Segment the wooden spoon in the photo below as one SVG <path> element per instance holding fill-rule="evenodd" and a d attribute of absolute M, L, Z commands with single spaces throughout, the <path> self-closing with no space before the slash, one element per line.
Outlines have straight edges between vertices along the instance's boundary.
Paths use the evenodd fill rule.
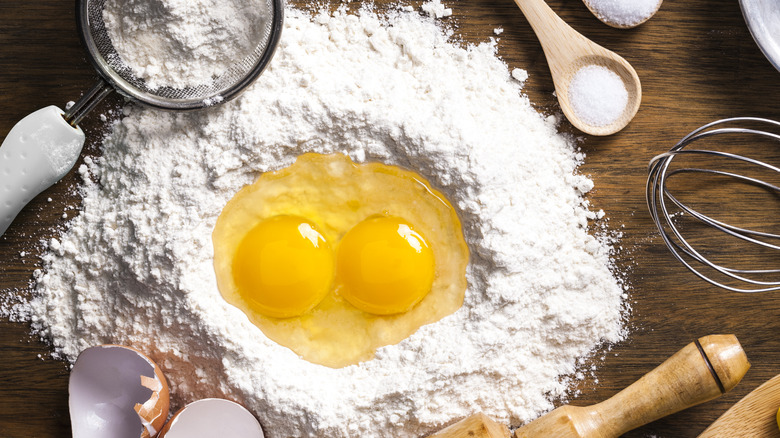
<path fill-rule="evenodd" d="M 698 438 L 714 438 L 718 437 L 741 438 L 780 438 L 780 432 L 777 421 L 778 409 L 780 409 L 780 375 L 777 375 L 754 390 L 729 409 L 703 432 Z"/>
<path fill-rule="evenodd" d="M 562 406 L 516 430 L 514 438 L 556 437 L 561 438 L 615 438 L 630 430 L 670 414 L 715 398 L 734 387 L 742 378 L 750 366 L 743 349 L 734 335 L 710 335 L 689 344 L 639 380 L 606 401 L 588 407 Z M 431 436 L 430 438 L 506 438 L 510 437 L 508 429 L 482 414 L 475 414 Z"/>
<path fill-rule="evenodd" d="M 514 0 L 531 25 L 541 44 L 550 68 L 554 83 L 557 97 L 563 113 L 576 128 L 588 134 L 599 136 L 611 135 L 621 130 L 633 119 L 639 108 L 641 101 L 641 84 L 635 70 L 625 59 L 591 41 L 566 24 L 543 0 Z M 610 124 L 603 126 L 593 126 L 583 121 L 574 111 L 569 100 L 569 86 L 578 69 L 589 65 L 598 65 L 610 69 L 622 79 L 628 93 L 628 102 L 621 116 Z"/>
<path fill-rule="evenodd" d="M 642 24 L 654 16 L 657 11 L 659 10 L 663 0 L 658 0 L 654 11 L 640 21 L 629 24 L 619 23 L 612 20 L 607 16 L 598 8 L 594 6 L 593 0 L 583 0 L 583 2 L 588 9 L 592 12 L 594 16 L 607 25 L 615 28 L 624 29 L 634 28 Z M 624 0 L 630 2 L 631 0 Z"/>

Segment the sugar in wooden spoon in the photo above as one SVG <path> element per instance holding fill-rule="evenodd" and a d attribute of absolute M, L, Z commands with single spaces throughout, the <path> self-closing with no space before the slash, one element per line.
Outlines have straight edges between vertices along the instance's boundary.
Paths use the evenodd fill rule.
<path fill-rule="evenodd" d="M 625 59 L 591 41 L 566 24 L 543 0 L 515 0 L 531 25 L 542 46 L 552 74 L 557 97 L 563 113 L 576 128 L 588 134 L 601 136 L 614 134 L 622 129 L 633 119 L 641 103 L 641 84 L 635 70 Z M 585 80 L 575 81 L 584 72 Z M 602 76 L 610 79 L 607 81 L 601 80 Z M 582 71 L 587 68 L 596 70 Z M 572 83 L 579 86 L 571 87 Z"/>
<path fill-rule="evenodd" d="M 582 0 L 588 8 L 599 20 L 612 27 L 625 29 L 636 27 L 650 19 L 659 9 L 663 0 Z"/>

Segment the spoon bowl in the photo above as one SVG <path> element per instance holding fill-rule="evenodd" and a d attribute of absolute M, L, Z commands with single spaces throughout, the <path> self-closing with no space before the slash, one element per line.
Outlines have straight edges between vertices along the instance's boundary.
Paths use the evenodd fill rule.
<path fill-rule="evenodd" d="M 576 128 L 590 135 L 601 136 L 611 135 L 623 129 L 635 116 L 640 106 L 642 93 L 640 80 L 635 70 L 625 59 L 593 42 L 576 31 L 567 24 L 542 0 L 515 0 L 531 25 L 541 44 L 550 68 L 554 83 L 557 97 L 563 113 Z M 622 80 L 628 94 L 628 101 L 622 113 L 617 119 L 606 125 L 596 126 L 587 123 L 574 110 L 569 99 L 569 89 L 573 78 L 580 69 L 589 65 L 595 65 L 605 67 L 619 76 Z"/>
<path fill-rule="evenodd" d="M 652 18 L 659 9 L 663 1 L 664 0 L 658 0 L 654 10 L 642 18 L 641 20 L 628 23 L 618 21 L 613 17 L 609 17 L 609 13 L 598 7 L 594 1 L 595 0 L 582 0 L 585 5 L 591 12 L 594 16 L 605 24 L 612 27 L 622 29 L 627 29 L 637 27 Z"/>
<path fill-rule="evenodd" d="M 572 124 L 578 129 L 589 134 L 597 136 L 604 136 L 614 134 L 627 126 L 637 113 L 641 103 L 641 85 L 637 73 L 626 60 L 620 57 L 605 56 L 593 53 L 576 59 L 559 73 L 558 79 L 554 78 L 556 94 L 563 113 Z M 570 94 L 569 88 L 575 75 L 580 69 L 591 65 L 604 67 L 615 73 L 622 80 L 628 95 L 628 101 L 621 115 L 610 124 L 599 126 L 590 125 L 576 113 L 569 98 Z"/>

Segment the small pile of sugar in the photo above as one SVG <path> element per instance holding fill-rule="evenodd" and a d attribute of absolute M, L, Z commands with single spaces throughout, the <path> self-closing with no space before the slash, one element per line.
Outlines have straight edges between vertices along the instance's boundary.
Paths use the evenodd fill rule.
<path fill-rule="evenodd" d="M 112 67 L 118 70 L 129 67 L 135 76 L 145 81 L 148 88 L 154 90 L 161 87 L 184 88 L 208 84 L 251 53 L 264 41 L 266 29 L 270 22 L 271 8 L 266 0 L 106 0 L 102 14 L 106 30 L 113 46 L 121 59 L 121 64 Z"/>
<path fill-rule="evenodd" d="M 657 10 L 662 2 L 662 0 L 589 0 L 589 5 L 594 14 L 602 20 L 622 26 L 631 27 L 638 25 L 650 18 Z"/>
<path fill-rule="evenodd" d="M 608 125 L 616 121 L 624 112 L 628 102 L 628 93 L 622 79 L 613 71 L 605 67 L 596 65 L 588 65 L 578 70 L 574 76 L 569 87 L 568 97 L 575 114 L 586 123 L 592 126 L 599 127 Z"/>

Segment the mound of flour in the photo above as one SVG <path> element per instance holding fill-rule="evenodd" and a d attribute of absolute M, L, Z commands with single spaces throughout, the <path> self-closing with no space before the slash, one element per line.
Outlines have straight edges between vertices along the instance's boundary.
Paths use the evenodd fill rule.
<path fill-rule="evenodd" d="M 248 407 L 259 417 L 269 437 L 417 437 L 453 420 L 480 411 L 515 425 L 552 408 L 551 399 L 567 392 L 565 375 L 576 371 L 577 360 L 604 342 L 621 339 L 622 289 L 610 271 L 607 247 L 585 232 L 590 213 L 581 195 L 594 185 L 574 172 L 583 158 L 571 141 L 556 132 L 555 120 L 537 114 L 489 43 L 461 49 L 432 20 L 407 12 L 383 19 L 370 12 L 312 16 L 289 9 L 281 45 L 268 71 L 238 100 L 198 113 L 175 114 L 130 106 L 105 142 L 102 156 L 84 166 L 83 209 L 60 239 L 50 242 L 31 308 L 33 327 L 50 340 L 58 353 L 72 361 L 83 348 L 102 343 L 128 344 L 147 352 L 160 364 L 171 383 L 175 405 L 205 397 L 228 397 Z M 416 170 L 445 192 L 459 211 L 471 254 L 465 303 L 455 314 L 423 328 L 401 343 L 378 350 L 376 359 L 339 370 L 308 363 L 265 337 L 239 310 L 226 304 L 217 290 L 212 263 L 211 231 L 223 206 L 239 189 L 263 172 L 290 165 L 300 153 L 347 153 L 357 160 L 376 160 Z"/>

